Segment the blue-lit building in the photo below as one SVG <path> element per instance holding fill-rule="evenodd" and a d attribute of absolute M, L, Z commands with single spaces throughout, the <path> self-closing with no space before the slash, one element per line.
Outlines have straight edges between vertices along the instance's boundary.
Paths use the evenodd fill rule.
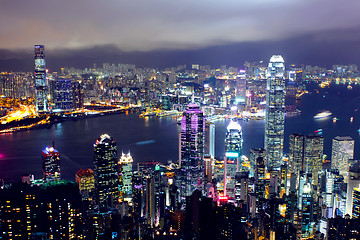
<path fill-rule="evenodd" d="M 181 121 L 180 151 L 181 157 L 181 174 L 180 178 L 181 186 L 180 191 L 182 199 L 185 200 L 185 196 L 190 196 L 193 192 L 195 190 L 201 186 L 201 181 L 203 181 L 203 177 L 202 177 L 204 173 L 203 169 L 204 139 L 205 120 L 204 119 L 203 113 L 200 109 L 199 105 L 192 103 L 187 106 L 187 109 L 183 112 L 183 117 Z"/>
<path fill-rule="evenodd" d="M 44 45 L 35 45 L 34 47 L 35 59 L 35 87 L 36 91 L 35 96 L 36 111 L 39 112 L 44 112 L 48 111 L 48 101 L 47 97 L 48 93 L 48 86 L 46 76 L 45 50 Z"/>
<path fill-rule="evenodd" d="M 58 181 L 61 179 L 60 168 L 60 154 L 57 150 L 52 147 L 45 147 L 47 148 L 42 151 L 42 168 L 44 176 L 44 180 L 47 182 L 52 181 Z"/>
<path fill-rule="evenodd" d="M 280 169 L 283 153 L 284 130 L 285 116 L 285 81 L 284 76 L 285 68 L 284 61 L 281 55 L 275 55 L 271 57 L 268 67 L 267 75 L 266 96 L 266 106 L 265 129 L 265 148 L 267 156 L 266 159 L 268 169 L 269 168 Z"/>
<path fill-rule="evenodd" d="M 74 106 L 74 101 L 73 96 L 74 98 L 73 87 L 73 81 L 69 79 L 57 79 L 51 81 L 52 96 L 53 102 L 53 111 L 61 111 L 72 110 Z"/>
<path fill-rule="evenodd" d="M 113 138 L 106 134 L 102 134 L 96 141 L 94 145 L 94 160 L 95 186 L 95 190 L 98 204 L 100 208 L 113 207 L 118 202 L 119 194 L 118 167 L 117 152 L 117 148 L 116 143 Z"/>

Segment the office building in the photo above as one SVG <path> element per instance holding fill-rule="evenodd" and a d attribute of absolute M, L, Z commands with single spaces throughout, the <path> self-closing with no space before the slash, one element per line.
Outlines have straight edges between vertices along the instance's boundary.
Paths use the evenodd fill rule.
<path fill-rule="evenodd" d="M 52 181 L 57 181 L 61 179 L 60 168 L 60 154 L 57 150 L 52 147 L 48 147 L 42 151 L 42 168 L 44 176 L 44 180 L 47 182 Z"/>
<path fill-rule="evenodd" d="M 205 133 L 204 142 L 205 140 L 204 147 L 204 155 L 210 155 L 213 159 L 215 156 L 215 124 L 214 124 L 210 122 L 206 122 L 205 125 Z"/>
<path fill-rule="evenodd" d="M 84 101 L 84 93 L 83 84 L 81 80 L 74 80 L 73 83 L 73 108 L 75 109 L 79 109 L 83 107 Z"/>
<path fill-rule="evenodd" d="M 115 142 L 112 137 L 106 134 L 102 134 L 96 141 L 94 145 L 94 161 L 95 169 L 94 167 L 95 181 L 95 189 L 97 198 L 97 202 L 100 208 L 113 207 L 118 202 L 119 194 L 118 168 L 117 151 L 117 147 Z"/>
<path fill-rule="evenodd" d="M 312 174 L 313 184 L 317 185 L 318 181 L 319 171 L 323 170 L 322 169 L 323 159 L 323 155 L 324 139 L 321 135 L 313 134 L 315 135 L 310 135 L 306 136 L 304 146 L 304 153 L 305 171 Z"/>
<path fill-rule="evenodd" d="M 48 86 L 46 76 L 45 52 L 45 49 L 43 45 L 35 45 L 34 47 L 35 59 L 35 89 L 36 89 L 35 93 L 35 97 L 36 111 L 39 112 L 44 112 L 48 111 Z"/>
<path fill-rule="evenodd" d="M 331 167 L 334 169 L 338 169 L 340 172 L 344 177 L 347 183 L 350 164 L 350 160 L 353 160 L 354 156 L 354 141 L 351 137 L 347 136 L 344 137 L 338 136 L 333 139 L 332 144 L 332 148 Z"/>
<path fill-rule="evenodd" d="M 95 184 L 94 171 L 91 169 L 80 169 L 75 175 L 75 180 L 79 185 L 79 190 L 84 199 L 88 199 L 91 200 L 92 198 L 92 194 L 95 189 Z"/>
<path fill-rule="evenodd" d="M 266 158 L 267 166 L 268 168 L 272 168 L 279 169 L 281 164 L 283 153 L 284 130 L 285 114 L 285 81 L 284 77 L 285 67 L 283 58 L 279 55 L 275 55 L 271 57 L 270 62 L 268 66 L 267 78 L 266 93 L 266 105 L 265 128 L 265 144 L 264 144 L 267 156 Z"/>
<path fill-rule="evenodd" d="M 132 166 L 133 162 L 133 158 L 131 157 L 130 152 L 127 154 L 122 153 L 118 163 L 119 167 L 119 174 L 120 194 L 120 201 L 126 201 L 131 202 L 132 196 L 132 180 L 133 170 Z"/>
<path fill-rule="evenodd" d="M 346 206 L 346 210 L 345 214 L 349 214 L 350 216 L 352 215 L 353 205 L 353 192 L 354 188 L 360 188 L 360 162 L 358 161 L 350 168 L 349 173 L 349 177 L 347 185 L 347 189 Z"/>
<path fill-rule="evenodd" d="M 183 114 L 183 117 L 181 121 L 181 137 L 180 141 L 181 161 L 181 174 L 180 178 L 181 186 L 180 190 L 181 196 L 184 202 L 186 196 L 190 196 L 194 190 L 200 187 L 203 180 L 203 164 L 204 142 L 204 136 L 205 122 L 204 118 L 203 113 L 198 105 L 191 102 L 187 107 Z"/>
<path fill-rule="evenodd" d="M 56 80 L 51 80 L 51 89 L 54 91 L 51 91 L 52 95 L 53 103 L 54 106 L 53 111 L 71 111 L 73 108 L 73 81 L 69 79 L 54 79 Z"/>
<path fill-rule="evenodd" d="M 225 141 L 225 148 L 224 171 L 224 196 L 229 195 L 230 198 L 233 198 L 235 186 L 235 176 L 236 172 L 243 170 L 242 163 L 242 143 L 243 141 L 242 136 L 242 132 L 240 124 L 238 122 L 231 120 L 227 128 L 227 131 Z"/>
<path fill-rule="evenodd" d="M 299 172 L 304 170 L 304 162 L 303 164 L 304 156 L 304 140 L 305 136 L 301 134 L 295 133 L 294 133 L 289 136 L 289 164 L 290 172 L 298 175 Z"/>

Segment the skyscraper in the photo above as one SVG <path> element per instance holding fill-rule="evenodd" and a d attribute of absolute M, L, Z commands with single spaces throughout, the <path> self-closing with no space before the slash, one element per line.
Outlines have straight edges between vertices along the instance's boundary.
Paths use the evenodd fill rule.
<path fill-rule="evenodd" d="M 235 180 L 235 176 L 236 172 L 242 170 L 242 141 L 243 143 L 241 127 L 238 122 L 230 121 L 229 126 L 228 124 L 227 131 L 225 141 L 225 149 L 224 172 L 224 195 L 229 195 L 230 198 L 234 197 Z"/>
<path fill-rule="evenodd" d="M 281 55 L 273 55 L 270 60 L 268 67 L 267 77 L 266 96 L 266 107 L 265 130 L 265 148 L 267 156 L 266 160 L 268 168 L 272 168 L 279 169 L 280 167 L 283 154 L 284 128 L 285 116 L 285 85 L 284 74 L 285 70 L 284 61 Z"/>
<path fill-rule="evenodd" d="M 129 151 L 129 153 L 127 154 L 122 153 L 122 155 L 119 160 L 118 165 L 119 163 L 119 168 L 120 194 L 120 200 L 131 201 L 132 195 L 132 181 L 133 169 L 132 167 L 133 159 Z"/>
<path fill-rule="evenodd" d="M 51 81 L 52 86 L 53 84 L 53 89 L 52 96 L 54 104 L 54 110 L 61 111 L 68 110 L 72 110 L 73 108 L 73 81 L 70 79 L 56 79 Z"/>
<path fill-rule="evenodd" d="M 60 154 L 57 150 L 52 147 L 46 147 L 46 149 L 42 151 L 42 168 L 44 176 L 44 180 L 48 182 L 49 181 L 56 181 L 60 180 L 61 177 L 60 172 Z"/>
<path fill-rule="evenodd" d="M 294 133 L 289 136 L 289 161 L 290 171 L 293 173 L 298 174 L 300 170 L 301 171 L 304 170 L 303 162 L 304 158 L 304 140 L 305 136 L 301 134 L 295 133 Z"/>
<path fill-rule="evenodd" d="M 332 144 L 332 153 L 331 164 L 332 168 L 337 169 L 339 170 L 341 175 L 343 175 L 346 181 L 348 180 L 348 176 L 350 163 L 349 160 L 352 160 L 354 157 L 354 141 L 350 136 L 342 137 L 338 136 L 333 139 Z"/>
<path fill-rule="evenodd" d="M 34 47 L 35 59 L 35 86 L 36 92 L 35 97 L 36 111 L 39 112 L 46 112 L 48 109 L 48 100 L 47 102 L 48 89 L 46 75 L 45 53 L 45 50 L 43 45 L 35 45 Z"/>
<path fill-rule="evenodd" d="M 306 136 L 305 140 L 304 149 L 304 155 L 305 169 L 307 173 L 311 173 L 312 174 L 313 184 L 317 184 L 318 182 L 319 171 L 323 170 L 322 169 L 323 153 L 324 140 L 322 136 L 314 134 L 315 135 L 310 135 Z"/>
<path fill-rule="evenodd" d="M 95 189 L 98 203 L 100 208 L 110 206 L 108 207 L 113 207 L 118 201 L 119 195 L 119 191 L 118 170 L 117 149 L 116 144 L 112 137 L 106 134 L 102 134 L 96 141 L 94 145 L 94 159 L 95 171 L 94 169 L 95 177 Z"/>
<path fill-rule="evenodd" d="M 185 200 L 185 196 L 190 196 L 194 190 L 198 188 L 203 178 L 203 163 L 204 141 L 204 133 L 205 123 L 203 113 L 198 105 L 191 102 L 187 107 L 183 114 L 183 117 L 181 121 L 181 137 L 180 141 L 181 155 L 181 172 L 180 177 L 181 187 L 180 191 L 182 199 Z"/>
<path fill-rule="evenodd" d="M 204 149 L 204 154 L 211 155 L 212 158 L 216 157 L 215 156 L 215 126 L 214 124 L 210 122 L 206 122 L 205 125 L 205 133 L 204 142 L 205 140 Z"/>

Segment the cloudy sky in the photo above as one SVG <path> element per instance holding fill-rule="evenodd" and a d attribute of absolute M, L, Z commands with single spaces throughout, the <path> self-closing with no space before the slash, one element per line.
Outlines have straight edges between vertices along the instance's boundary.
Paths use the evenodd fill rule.
<path fill-rule="evenodd" d="M 0 64 L 11 66 L 31 53 L 34 44 L 45 44 L 49 59 L 63 65 L 75 60 L 90 61 L 100 60 L 117 61 L 125 60 L 144 65 L 150 59 L 159 60 L 159 64 L 196 62 L 221 65 L 224 58 L 224 65 L 247 59 L 267 58 L 274 51 L 284 54 L 286 59 L 296 62 L 304 61 L 310 64 L 327 64 L 338 61 L 359 63 L 360 45 L 360 0 L 224 0 L 220 1 L 208 0 L 125 0 L 0 0 Z M 208 59 L 220 59 L 216 61 Z M 330 59 L 334 55 L 338 56 Z"/>

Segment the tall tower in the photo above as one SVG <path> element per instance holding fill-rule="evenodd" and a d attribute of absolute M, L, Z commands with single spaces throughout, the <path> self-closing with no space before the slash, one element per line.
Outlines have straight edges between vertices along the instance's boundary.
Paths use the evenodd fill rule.
<path fill-rule="evenodd" d="M 120 200 L 123 201 L 123 200 L 131 202 L 132 200 L 132 180 L 133 170 L 132 166 L 133 162 L 133 158 L 131 157 L 130 152 L 127 154 L 122 153 L 122 155 L 119 160 L 118 165 L 119 165 L 119 169 L 120 193 Z"/>
<path fill-rule="evenodd" d="M 332 153 L 331 164 L 332 168 L 337 169 L 341 172 L 339 173 L 344 176 L 346 182 L 348 181 L 349 169 L 350 164 L 349 160 L 352 160 L 354 157 L 354 140 L 350 137 L 349 136 L 343 137 L 338 136 L 333 139 L 332 144 Z"/>
<path fill-rule="evenodd" d="M 284 74 L 285 70 L 284 61 L 281 55 L 273 55 L 270 60 L 268 67 L 267 75 L 266 98 L 266 107 L 265 130 L 265 148 L 267 156 L 266 158 L 267 166 L 268 168 L 272 168 L 279 169 L 280 167 L 283 154 L 284 128 L 285 116 L 285 85 Z"/>
<path fill-rule="evenodd" d="M 42 168 L 44 176 L 44 180 L 48 182 L 49 181 L 57 181 L 61 179 L 60 168 L 60 154 L 57 150 L 52 147 L 46 147 L 46 149 L 42 151 Z"/>
<path fill-rule="evenodd" d="M 225 141 L 225 149 L 224 172 L 224 195 L 227 194 L 230 198 L 233 197 L 234 190 L 235 186 L 235 174 L 242 169 L 242 158 L 241 160 L 242 152 L 242 141 L 243 143 L 241 127 L 238 122 L 230 121 L 229 126 L 228 124 L 227 131 Z"/>
<path fill-rule="evenodd" d="M 304 161 L 303 163 L 304 157 L 304 142 L 305 136 L 301 134 L 295 133 L 294 133 L 289 136 L 289 159 L 290 171 L 298 175 L 300 171 L 304 171 Z"/>
<path fill-rule="evenodd" d="M 203 164 L 204 142 L 204 133 L 205 123 L 203 113 L 198 105 L 191 102 L 187 107 L 183 114 L 183 117 L 181 121 L 181 136 L 180 140 L 181 156 L 181 187 L 180 191 L 182 199 L 185 199 L 186 196 L 190 196 L 193 192 L 193 191 L 199 187 L 203 178 Z"/>
<path fill-rule="evenodd" d="M 322 136 L 315 134 L 313 135 L 309 135 L 305 137 L 304 150 L 304 155 L 305 169 L 307 173 L 311 173 L 312 174 L 313 184 L 317 185 L 318 181 L 319 171 L 323 170 L 322 169 L 323 153 L 324 140 Z"/>
<path fill-rule="evenodd" d="M 46 112 L 48 109 L 48 104 L 47 100 L 48 90 L 46 75 L 45 53 L 44 45 L 35 45 L 34 47 L 35 59 L 35 90 L 36 88 L 35 97 L 36 111 L 39 112 Z"/>
<path fill-rule="evenodd" d="M 95 177 L 95 185 L 97 196 L 97 201 L 100 207 L 112 207 L 118 202 L 119 194 L 118 168 L 117 153 L 117 149 L 115 141 L 108 134 L 102 134 L 96 141 L 94 145 L 94 159 L 95 171 L 94 169 Z"/>

